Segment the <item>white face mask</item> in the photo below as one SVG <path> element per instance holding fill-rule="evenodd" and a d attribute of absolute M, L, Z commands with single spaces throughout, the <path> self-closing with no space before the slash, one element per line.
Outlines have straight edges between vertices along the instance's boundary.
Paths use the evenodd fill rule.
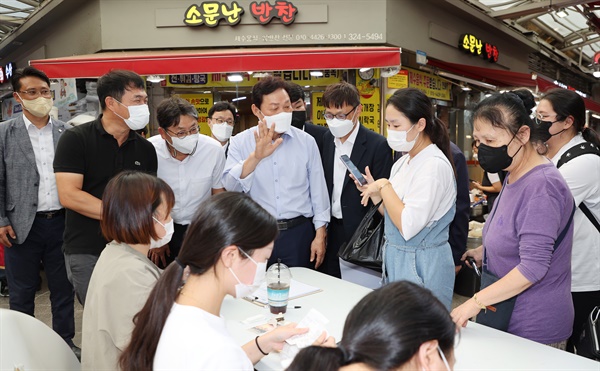
<path fill-rule="evenodd" d="M 172 144 L 167 141 L 167 144 L 171 146 L 176 150 L 183 154 L 192 154 L 195 152 L 199 138 L 199 134 L 190 134 L 182 139 L 175 137 L 171 136 Z"/>
<path fill-rule="evenodd" d="M 447 371 L 451 371 L 451 369 L 447 360 L 443 352 L 439 346 L 438 344 L 437 349 L 439 354 L 444 364 Z"/>
<path fill-rule="evenodd" d="M 354 124 L 353 120 L 355 117 L 356 112 L 355 110 L 352 120 L 346 118 L 345 120 L 341 120 L 335 117 L 333 119 L 329 120 L 326 119 L 326 122 L 330 131 L 335 138 L 341 138 L 345 136 L 353 130 Z"/>
<path fill-rule="evenodd" d="M 213 135 L 218 141 L 223 142 L 228 141 L 231 136 L 234 128 L 230 125 L 225 122 L 221 123 L 223 124 L 212 124 L 211 131 Z"/>
<path fill-rule="evenodd" d="M 50 112 L 53 106 L 53 102 L 52 98 L 46 98 L 41 96 L 35 99 L 31 100 L 24 100 L 17 94 L 21 100 L 23 108 L 29 112 L 34 116 L 42 118 L 47 116 Z"/>
<path fill-rule="evenodd" d="M 263 121 L 266 122 L 267 128 L 270 128 L 273 123 L 275 123 L 275 133 L 284 133 L 290 129 L 292 121 L 292 112 L 281 112 L 272 116 L 264 116 Z"/>
<path fill-rule="evenodd" d="M 261 284 L 264 280 L 266 275 L 266 268 L 267 262 L 258 263 L 253 259 L 245 252 L 239 248 L 237 249 L 241 252 L 256 265 L 255 277 L 252 284 L 250 285 L 242 283 L 237 276 L 230 267 L 228 268 L 238 283 L 235 287 L 235 299 L 242 299 L 247 296 L 256 291 Z"/>
<path fill-rule="evenodd" d="M 149 109 L 147 104 L 127 106 L 117 100 L 116 101 L 120 104 L 128 108 L 129 113 L 129 117 L 127 120 L 113 111 L 116 115 L 124 120 L 128 127 L 132 130 L 139 130 L 143 128 L 148 124 L 150 115 Z"/>
<path fill-rule="evenodd" d="M 163 224 L 154 217 L 153 218 L 154 220 L 164 228 L 166 232 L 165 235 L 157 240 L 151 239 L 150 245 L 150 249 L 157 248 L 161 247 L 167 244 L 171 241 L 172 236 L 174 232 L 174 222 L 172 218 L 168 223 L 164 224 Z"/>
<path fill-rule="evenodd" d="M 402 152 L 409 152 L 413 148 L 415 144 L 419 134 L 417 134 L 413 140 L 409 142 L 407 140 L 407 133 L 415 127 L 414 124 L 410 129 L 406 131 L 388 130 L 387 137 L 388 144 L 390 148 L 391 148 L 395 151 Z"/>

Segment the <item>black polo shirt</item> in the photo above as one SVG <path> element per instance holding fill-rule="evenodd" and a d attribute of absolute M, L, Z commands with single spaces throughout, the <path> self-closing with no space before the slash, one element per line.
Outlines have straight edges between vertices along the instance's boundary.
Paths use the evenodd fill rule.
<path fill-rule="evenodd" d="M 130 131 L 129 135 L 125 142 L 119 147 L 117 140 L 103 129 L 100 116 L 97 120 L 80 125 L 64 132 L 58 143 L 53 164 L 55 173 L 75 173 L 84 175 L 82 190 L 100 199 L 109 180 L 123 170 L 137 170 L 156 175 L 157 171 L 157 156 L 153 145 L 134 131 Z M 102 236 L 99 221 L 67 209 L 65 227 L 63 251 L 68 254 L 100 254 L 107 242 Z"/>

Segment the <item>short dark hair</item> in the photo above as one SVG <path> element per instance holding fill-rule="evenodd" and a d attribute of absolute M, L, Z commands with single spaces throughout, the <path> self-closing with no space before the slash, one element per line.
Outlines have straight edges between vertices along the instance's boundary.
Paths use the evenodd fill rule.
<path fill-rule="evenodd" d="M 179 124 L 181 116 L 190 116 L 196 119 L 198 118 L 198 114 L 196 108 L 189 102 L 177 96 L 173 96 L 163 100 L 157 108 L 157 120 L 160 127 L 165 129 Z"/>
<path fill-rule="evenodd" d="M 252 99 L 254 104 L 260 109 L 263 100 L 263 96 L 271 94 L 276 91 L 280 89 L 284 89 L 285 91 L 286 86 L 285 81 L 278 77 L 268 76 L 263 78 L 257 83 L 253 86 L 252 91 Z"/>
<path fill-rule="evenodd" d="M 216 112 L 220 112 L 228 110 L 233 114 L 234 120 L 236 119 L 238 115 L 238 111 L 236 107 L 232 104 L 230 102 L 224 101 L 220 101 L 218 102 L 217 102 L 209 109 L 208 114 L 208 118 L 212 118 L 213 114 Z"/>
<path fill-rule="evenodd" d="M 15 70 L 11 79 L 11 83 L 13 92 L 19 92 L 21 88 L 21 79 L 28 77 L 35 77 L 40 79 L 47 83 L 48 87 L 50 87 L 50 80 L 46 74 L 42 71 L 33 67 L 29 66 L 24 68 Z"/>
<path fill-rule="evenodd" d="M 111 71 L 100 77 L 97 83 L 97 92 L 102 110 L 106 109 L 105 99 L 110 96 L 120 102 L 123 95 L 128 88 L 132 88 L 145 89 L 144 80 L 135 72 L 127 70 L 111 70 Z"/>
<path fill-rule="evenodd" d="M 298 100 L 303 99 L 304 101 L 304 91 L 301 86 L 295 83 L 291 82 L 287 81 L 289 82 L 286 82 L 286 91 L 287 91 L 290 98 L 291 103 L 297 102 Z"/>
<path fill-rule="evenodd" d="M 310 347 L 302 349 L 294 359 L 287 371 L 316 370 L 320 369 L 337 370 L 342 366 L 357 363 L 364 363 L 372 369 L 381 370 L 393 370 L 407 364 L 418 351 L 423 343 L 433 340 L 437 340 L 440 348 L 447 357 L 451 354 L 454 346 L 456 327 L 446 307 L 427 289 L 409 281 L 398 281 L 389 284 L 368 294 L 351 310 L 346 319 L 341 340 L 337 348 Z"/>
<path fill-rule="evenodd" d="M 341 108 L 345 104 L 355 107 L 360 104 L 360 95 L 356 86 L 344 81 L 334 84 L 328 85 L 322 97 L 323 106 L 326 108 L 330 107 Z"/>
<path fill-rule="evenodd" d="M 156 177 L 139 171 L 123 171 L 110 180 L 104 191 L 102 199 L 102 217 L 100 224 L 103 236 L 109 241 L 113 240 L 119 243 L 136 244 L 149 244 L 151 239 L 157 239 L 152 217 L 157 208 L 164 202 L 169 212 L 173 207 L 175 202 L 174 193 L 167 183 Z"/>

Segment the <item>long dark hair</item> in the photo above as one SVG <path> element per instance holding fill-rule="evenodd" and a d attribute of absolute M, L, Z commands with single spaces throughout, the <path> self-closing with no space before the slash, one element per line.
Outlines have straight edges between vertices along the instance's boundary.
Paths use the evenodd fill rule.
<path fill-rule="evenodd" d="M 582 97 L 574 91 L 556 88 L 549 91 L 542 97 L 543 100 L 547 100 L 552 106 L 557 115 L 557 119 L 561 119 L 563 120 L 572 115 L 574 122 L 574 126 L 578 134 L 580 131 L 585 140 L 594 144 L 600 146 L 600 136 L 592 129 L 588 127 L 585 127 L 585 116 L 586 112 L 585 103 Z"/>
<path fill-rule="evenodd" d="M 407 281 L 397 281 L 376 290 L 364 297 L 351 311 L 346 320 L 341 341 L 338 348 L 309 347 L 302 350 L 295 358 L 287 371 L 338 369 L 342 366 L 357 363 L 364 363 L 375 370 L 388 370 L 397 369 L 411 360 L 424 342 L 437 340 L 447 359 L 453 351 L 456 327 L 444 305 L 427 289 Z"/>
<path fill-rule="evenodd" d="M 387 101 L 386 106 L 391 105 L 397 110 L 404 114 L 414 125 L 422 118 L 426 121 L 424 132 L 430 139 L 445 155 L 454 169 L 454 164 L 452 154 L 450 147 L 450 141 L 448 131 L 446 124 L 434 116 L 432 102 L 422 91 L 412 88 L 398 89 Z"/>
<path fill-rule="evenodd" d="M 277 238 L 278 230 L 275 218 L 247 195 L 236 192 L 224 192 L 210 198 L 203 202 L 188 229 L 178 257 L 180 264 L 176 262 L 169 265 L 160 278 L 151 292 L 143 308 L 134 318 L 135 326 L 130 344 L 121 355 L 119 363 L 122 370 L 152 370 L 154 357 L 163 328 L 181 286 L 184 267 L 189 266 L 191 275 L 200 275 L 215 268 L 222 251 L 228 246 L 235 245 L 251 256 L 256 249 L 266 246 Z"/>

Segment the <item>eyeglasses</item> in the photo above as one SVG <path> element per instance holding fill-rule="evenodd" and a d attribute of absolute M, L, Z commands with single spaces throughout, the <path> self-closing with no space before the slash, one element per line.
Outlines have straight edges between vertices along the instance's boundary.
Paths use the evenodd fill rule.
<path fill-rule="evenodd" d="M 28 97 L 31 98 L 35 98 L 39 96 L 41 96 L 47 98 L 51 97 L 52 93 L 51 90 L 47 89 L 43 89 L 39 91 L 32 89 L 30 90 L 24 91 L 20 91 L 20 93 L 24 94 Z"/>
<path fill-rule="evenodd" d="M 197 126 L 195 126 L 190 129 L 186 131 L 184 130 L 179 131 L 175 133 L 167 129 L 167 131 L 175 135 L 177 138 L 182 139 L 183 139 L 189 135 L 194 135 L 199 133 L 199 127 Z"/>
<path fill-rule="evenodd" d="M 353 112 L 358 106 L 355 106 L 354 108 L 347 113 L 346 114 L 340 113 L 333 115 L 332 113 L 326 112 L 323 113 L 324 118 L 328 120 L 332 120 L 334 117 L 340 120 L 345 120 L 349 114 Z"/>
<path fill-rule="evenodd" d="M 543 115 L 540 113 L 536 113 L 534 119 L 535 123 L 538 125 L 539 125 L 543 122 L 548 122 L 551 124 L 561 121 L 563 120 L 559 119 L 558 115 L 553 115 L 558 119 L 554 121 L 549 121 L 548 118 L 552 116 L 550 115 Z"/>
<path fill-rule="evenodd" d="M 221 118 L 215 118 L 211 117 L 210 119 L 215 121 L 218 124 L 222 124 L 226 122 L 229 125 L 234 125 L 234 120 L 232 119 L 228 119 L 224 120 Z"/>

